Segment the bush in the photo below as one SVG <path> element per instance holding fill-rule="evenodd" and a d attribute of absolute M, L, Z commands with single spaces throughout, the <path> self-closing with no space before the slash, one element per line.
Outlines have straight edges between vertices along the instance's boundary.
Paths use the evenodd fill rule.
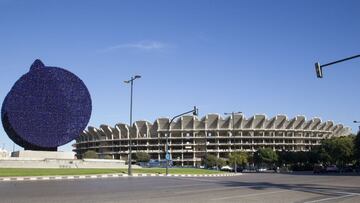
<path fill-rule="evenodd" d="M 135 158 L 137 162 L 149 162 L 150 160 L 150 155 L 145 152 L 138 152 L 135 154 Z"/>
<path fill-rule="evenodd" d="M 96 152 L 92 150 L 88 150 L 90 151 L 86 151 L 83 155 L 82 157 L 86 159 L 98 159 L 99 158 Z"/>
<path fill-rule="evenodd" d="M 312 171 L 314 169 L 314 165 L 312 164 L 308 164 L 309 163 L 305 164 L 295 164 L 291 166 L 291 169 L 294 171 Z"/>
<path fill-rule="evenodd" d="M 110 155 L 106 155 L 102 158 L 105 159 L 112 159 L 114 158 Z"/>
<path fill-rule="evenodd" d="M 209 154 L 211 155 L 207 155 L 204 159 L 204 164 L 209 168 L 218 167 L 220 168 L 226 164 L 226 162 L 222 159 L 216 157 L 216 156 Z"/>

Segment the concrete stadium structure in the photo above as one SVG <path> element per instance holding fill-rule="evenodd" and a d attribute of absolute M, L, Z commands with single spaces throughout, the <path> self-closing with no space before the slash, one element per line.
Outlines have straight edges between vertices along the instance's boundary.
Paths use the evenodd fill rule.
<path fill-rule="evenodd" d="M 169 135 L 169 149 L 174 165 L 187 166 L 200 166 L 203 157 L 207 154 L 212 154 L 222 158 L 226 158 L 230 152 L 239 151 L 253 152 L 260 148 L 269 147 L 275 150 L 304 151 L 309 150 L 314 146 L 319 145 L 321 140 L 332 137 L 345 136 L 351 133 L 351 129 L 340 124 L 336 124 L 332 121 L 322 122 L 319 118 L 315 118 L 308 120 L 303 116 L 297 116 L 289 120 L 286 115 L 278 115 L 269 119 L 264 115 L 257 115 L 247 118 L 240 114 L 223 118 L 217 114 L 209 114 L 200 119 L 195 116 L 183 116 L 169 126 L 170 118 L 159 118 L 153 123 L 146 121 L 136 121 L 132 127 L 126 124 L 119 123 L 113 127 L 106 125 L 102 125 L 98 128 L 90 127 L 81 134 L 74 145 L 77 157 L 81 158 L 82 154 L 88 150 L 94 150 L 102 157 L 109 155 L 114 159 L 118 159 L 127 160 L 129 145 L 129 137 L 131 136 L 133 153 L 140 152 L 145 152 L 149 154 L 152 159 L 162 160 L 165 156 L 165 152 L 166 136 Z"/>

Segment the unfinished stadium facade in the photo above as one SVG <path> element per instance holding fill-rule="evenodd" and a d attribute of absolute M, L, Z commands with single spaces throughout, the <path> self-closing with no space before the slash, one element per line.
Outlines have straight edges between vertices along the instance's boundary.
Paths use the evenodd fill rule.
<path fill-rule="evenodd" d="M 152 159 L 163 160 L 165 157 L 165 152 L 166 136 L 169 136 L 169 151 L 174 165 L 183 166 L 200 166 L 203 158 L 208 154 L 213 154 L 220 158 L 226 158 L 230 152 L 240 151 L 253 152 L 260 148 L 270 147 L 274 150 L 301 151 L 306 151 L 311 149 L 312 147 L 320 144 L 321 140 L 332 137 L 345 136 L 351 133 L 350 128 L 345 127 L 341 124 L 336 124 L 332 121 L 323 122 L 318 118 L 313 118 L 308 120 L 303 116 L 299 116 L 289 119 L 284 115 L 278 115 L 272 118 L 268 118 L 264 115 L 255 115 L 249 118 L 245 118 L 242 114 L 230 116 L 224 118 L 217 114 L 209 114 L 200 119 L 195 116 L 183 116 L 174 122 L 169 127 L 170 118 L 159 118 L 153 123 L 146 121 L 136 121 L 131 128 L 128 124 L 119 123 L 114 126 L 102 125 L 98 128 L 90 127 L 81 134 L 74 145 L 77 156 L 81 158 L 82 154 L 89 150 L 93 150 L 97 152 L 100 157 L 110 157 L 114 159 L 120 159 L 127 160 L 129 149 L 129 142 L 131 137 L 132 147 L 132 153 L 141 152 L 145 152 L 149 154 Z"/>

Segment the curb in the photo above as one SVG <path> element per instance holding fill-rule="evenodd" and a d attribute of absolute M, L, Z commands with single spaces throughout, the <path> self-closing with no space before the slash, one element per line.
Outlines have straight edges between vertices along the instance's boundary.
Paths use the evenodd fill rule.
<path fill-rule="evenodd" d="M 127 177 L 218 177 L 235 176 L 242 175 L 242 173 L 232 174 L 179 174 L 171 174 L 167 175 L 163 174 L 143 174 L 139 173 L 141 174 L 133 174 L 132 176 L 128 176 L 128 174 L 114 174 L 92 175 L 84 175 L 62 176 L 43 176 L 21 177 L 0 177 L 0 182 L 19 181 L 33 181 L 52 180 L 68 180 L 89 179 L 95 179 L 106 178 Z"/>

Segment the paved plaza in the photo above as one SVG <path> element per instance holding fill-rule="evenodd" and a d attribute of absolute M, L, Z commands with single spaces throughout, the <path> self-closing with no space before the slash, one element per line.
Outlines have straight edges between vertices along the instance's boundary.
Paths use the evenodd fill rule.
<path fill-rule="evenodd" d="M 360 202 L 360 176 L 338 175 L 286 174 L 260 173 L 245 173 L 244 175 L 231 177 L 204 177 L 200 178 L 178 177 L 129 177 L 83 180 L 36 181 L 16 182 L 0 182 L 0 203 L 14 202 L 18 203 L 27 202 L 59 202 L 63 203 L 86 202 L 100 202 L 104 203 L 111 202 L 184 202 L 275 202 Z"/>

